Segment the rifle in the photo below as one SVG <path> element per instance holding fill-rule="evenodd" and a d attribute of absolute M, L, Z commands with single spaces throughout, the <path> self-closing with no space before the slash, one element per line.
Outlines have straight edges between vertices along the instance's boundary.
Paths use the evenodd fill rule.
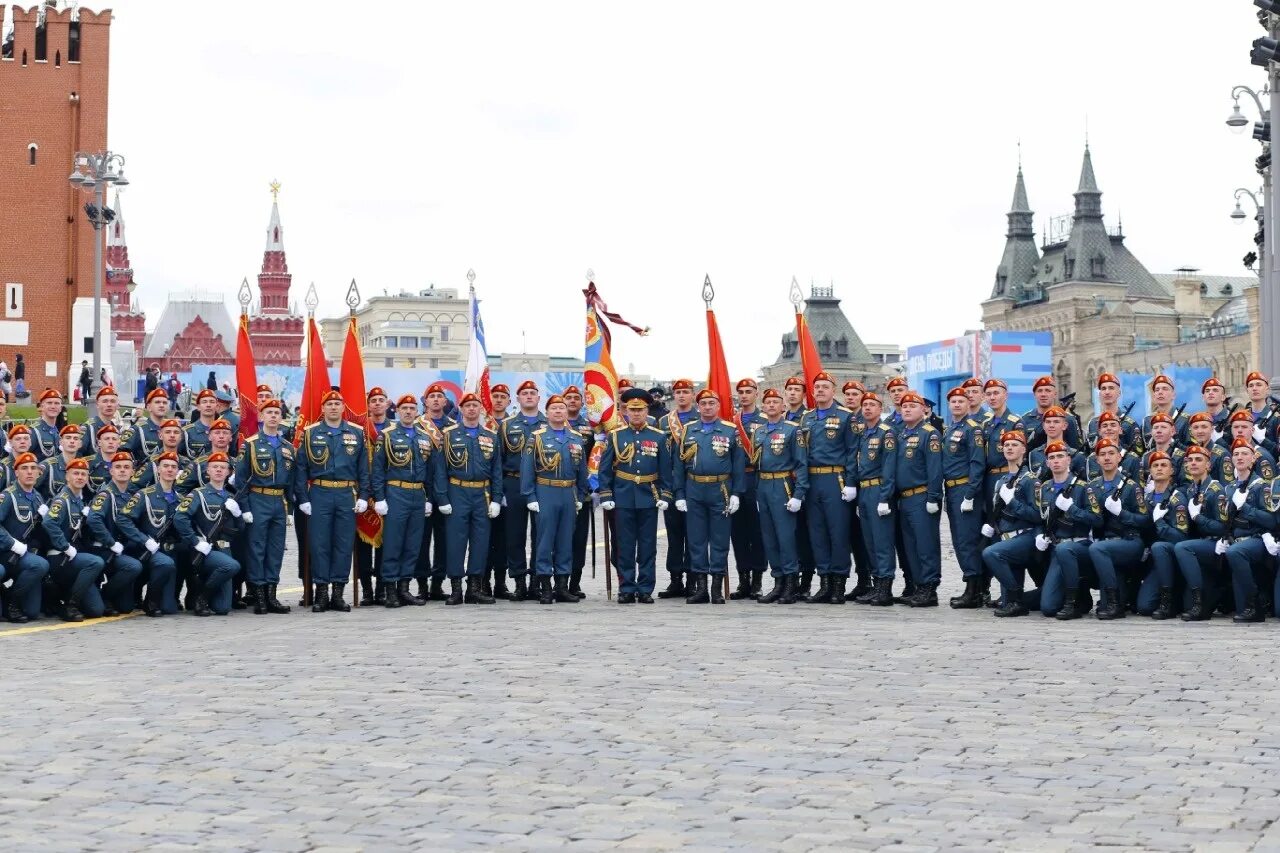
<path fill-rule="evenodd" d="M 997 530 L 997 537 L 999 532 L 998 527 L 998 523 L 1005 507 L 1005 504 L 1001 497 L 998 486 L 993 497 L 991 518 L 996 523 L 991 526 Z M 1024 454 L 1024 458 L 1009 483 L 1015 487 L 1023 471 L 1028 469 L 1029 454 Z"/>
<path fill-rule="evenodd" d="M 1059 540 L 1054 534 L 1053 531 L 1060 519 L 1063 512 L 1056 506 L 1056 497 L 1054 502 L 1050 503 L 1045 512 L 1044 518 L 1045 534 L 1052 544 L 1057 544 Z M 1068 472 L 1068 478 L 1065 482 L 1062 493 L 1066 493 L 1070 489 L 1074 487 L 1076 476 L 1072 473 Z"/>

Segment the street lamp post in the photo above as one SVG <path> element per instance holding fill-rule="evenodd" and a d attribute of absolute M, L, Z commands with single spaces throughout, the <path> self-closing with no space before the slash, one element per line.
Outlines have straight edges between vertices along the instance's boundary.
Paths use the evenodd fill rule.
<path fill-rule="evenodd" d="M 72 185 L 93 194 L 94 200 L 85 205 L 86 215 L 94 230 L 93 356 L 92 381 L 98 381 L 102 370 L 101 307 L 104 271 L 102 254 L 103 238 L 102 229 L 114 219 L 114 213 L 106 206 L 106 187 L 113 184 L 118 188 L 126 186 L 130 183 L 124 174 L 125 157 L 110 151 L 97 153 L 77 152 L 73 161 L 73 170 L 68 179 Z M 84 401 L 89 419 L 96 415 L 96 403 L 91 396 Z"/>
<path fill-rule="evenodd" d="M 1258 256 L 1259 267 L 1258 271 L 1260 286 L 1264 286 L 1268 280 L 1269 271 L 1272 260 L 1268 254 L 1265 236 L 1266 229 L 1267 213 L 1264 201 L 1260 201 L 1258 195 L 1245 188 L 1237 188 L 1234 194 L 1236 205 L 1229 218 L 1241 222 L 1249 217 L 1240 204 L 1242 197 L 1249 197 L 1255 208 L 1255 219 L 1263 233 L 1264 238 L 1259 246 L 1260 252 Z M 1262 195 L 1262 199 L 1266 200 L 1265 190 Z"/>

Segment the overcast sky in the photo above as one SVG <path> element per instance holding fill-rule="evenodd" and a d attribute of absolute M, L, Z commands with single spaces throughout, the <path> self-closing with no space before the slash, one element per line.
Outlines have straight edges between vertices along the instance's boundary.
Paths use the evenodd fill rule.
<path fill-rule="evenodd" d="M 538 2 L 481 3 L 221 2 L 217 5 L 113 0 L 110 145 L 128 157 L 127 227 L 140 300 L 154 322 L 169 292 L 224 289 L 230 303 L 241 278 L 258 273 L 275 178 L 297 303 L 314 280 L 324 316 L 345 312 L 341 297 L 354 276 L 365 295 L 435 284 L 465 289 L 467 268 L 475 268 L 491 351 L 519 351 L 524 330 L 529 352 L 581 355 L 583 273 L 592 267 L 610 307 L 654 331 L 647 339 L 615 334 L 615 363 L 664 376 L 705 371 L 705 325 L 699 285 L 709 272 L 733 374 L 748 374 L 777 358 L 780 335 L 794 324 L 787 296 L 789 281 L 833 283 L 863 341 L 909 346 L 976 328 L 1000 258 L 1019 142 L 1038 234 L 1050 216 L 1071 212 L 1087 126 L 1108 225 L 1122 212 L 1129 246 L 1154 273 L 1189 265 L 1217 274 L 1240 274 L 1253 228 L 1227 219 L 1236 186 L 1256 187 L 1257 143 L 1227 131 L 1231 85 L 1266 82 L 1247 59 L 1250 40 L 1262 34 L 1249 3 L 1005 0 L 970 3 Z"/>

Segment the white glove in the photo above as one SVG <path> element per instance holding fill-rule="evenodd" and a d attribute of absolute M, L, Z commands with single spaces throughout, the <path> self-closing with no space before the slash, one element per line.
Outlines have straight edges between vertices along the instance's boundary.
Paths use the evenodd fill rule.
<path fill-rule="evenodd" d="M 891 509 L 887 502 L 881 502 L 877 504 L 876 510 L 879 517 L 883 517 L 887 516 L 891 513 Z"/>
<path fill-rule="evenodd" d="M 230 475 L 227 481 L 228 485 L 235 485 L 235 475 L 234 470 Z"/>
<path fill-rule="evenodd" d="M 77 550 L 74 546 L 69 544 L 63 553 L 67 560 L 71 560 L 75 558 L 78 554 Z"/>
<path fill-rule="evenodd" d="M 122 554 L 124 549 L 123 544 L 118 541 L 115 541 L 110 548 L 110 550 L 113 554 L 118 555 Z"/>
<path fill-rule="evenodd" d="M 974 502 L 972 498 L 966 498 L 961 501 L 960 508 L 962 512 L 971 512 L 974 507 Z"/>
<path fill-rule="evenodd" d="M 1148 480 L 1144 488 L 1144 493 L 1148 495 L 1153 494 L 1155 490 L 1155 484 L 1154 479 L 1148 479 Z"/>
<path fill-rule="evenodd" d="M 1113 493 L 1105 500 L 1104 505 L 1108 512 L 1115 516 L 1119 516 L 1123 509 L 1122 503 L 1117 493 Z"/>
<path fill-rule="evenodd" d="M 4 447 L 5 454 L 12 454 L 12 448 L 10 443 L 6 440 Z"/>
<path fill-rule="evenodd" d="M 433 510 L 433 506 L 429 501 L 424 504 L 424 517 L 427 517 L 431 515 Z"/>
<path fill-rule="evenodd" d="M 843 487 L 841 496 L 843 501 L 848 502 L 853 501 L 856 497 L 857 491 L 856 487 L 851 486 Z"/>
<path fill-rule="evenodd" d="M 224 503 L 224 508 L 231 513 L 233 517 L 239 518 L 243 514 L 238 502 L 236 502 L 234 498 L 228 498 Z"/>
<path fill-rule="evenodd" d="M 1190 518 L 1194 520 L 1201 514 L 1203 507 L 1203 503 L 1194 501 L 1189 504 L 1188 510 Z"/>
<path fill-rule="evenodd" d="M 575 512 L 580 512 L 583 506 L 583 501 L 575 501 Z"/>
<path fill-rule="evenodd" d="M 82 507 L 82 515 L 86 517 L 91 513 L 91 507 L 87 504 Z"/>
<path fill-rule="evenodd" d="M 735 495 L 731 495 L 729 499 L 728 508 L 728 513 L 731 515 L 737 512 L 740 507 L 740 498 Z"/>
<path fill-rule="evenodd" d="M 1238 489 L 1233 493 L 1232 502 L 1236 509 L 1241 509 L 1247 500 L 1247 490 Z"/>
<path fill-rule="evenodd" d="M 1016 489 L 1009 483 L 1007 482 L 999 488 L 999 495 L 1002 501 L 1006 504 L 1011 503 L 1016 494 Z"/>
<path fill-rule="evenodd" d="M 1060 510 L 1064 512 L 1069 511 L 1074 504 L 1074 499 L 1070 497 L 1064 492 L 1060 492 L 1055 499 L 1055 506 Z"/>
<path fill-rule="evenodd" d="M 802 502 L 799 498 L 792 497 L 787 501 L 786 506 L 787 511 L 794 513 L 798 512 L 802 506 Z"/>
<path fill-rule="evenodd" d="M 507 502 L 507 498 L 504 496 L 501 501 L 501 506 L 505 508 L 508 504 Z"/>
<path fill-rule="evenodd" d="M 10 551 L 20 557 L 26 554 L 28 550 L 28 546 L 16 538 L 10 547 Z"/>
<path fill-rule="evenodd" d="M 1153 509 L 1153 520 L 1158 522 L 1168 515 L 1168 508 L 1158 503 Z"/>
<path fill-rule="evenodd" d="M 938 514 L 940 507 L 938 503 L 931 501 L 926 501 L 926 510 L 928 514 Z"/>
<path fill-rule="evenodd" d="M 308 501 L 300 504 L 298 508 L 303 514 L 309 517 L 311 515 L 312 511 L 311 503 Z"/>
<path fill-rule="evenodd" d="M 48 508 L 46 504 L 41 504 L 38 508 L 37 513 L 42 517 L 46 516 L 48 512 Z"/>
<path fill-rule="evenodd" d="M 488 505 L 488 517 L 492 519 L 496 518 L 499 514 L 501 510 L 501 506 L 499 503 L 491 501 Z"/>
<path fill-rule="evenodd" d="M 253 524 L 253 516 L 251 512 L 243 512 L 241 516 L 241 520 L 246 524 Z"/>
<path fill-rule="evenodd" d="M 452 512 L 452 508 L 451 504 L 440 505 L 439 510 L 442 515 L 449 516 Z"/>
<path fill-rule="evenodd" d="M 682 512 L 687 512 L 687 502 L 683 499 L 678 499 L 675 504 L 677 511 Z"/>
<path fill-rule="evenodd" d="M 1218 539 L 1215 544 L 1215 555 L 1222 555 L 1226 553 L 1229 547 L 1227 541 L 1224 539 Z"/>
<path fill-rule="evenodd" d="M 1222 439 L 1224 434 L 1221 429 L 1215 428 L 1211 435 L 1211 441 L 1217 442 Z"/>
<path fill-rule="evenodd" d="M 1047 535 L 1042 533 L 1036 535 L 1035 542 L 1035 546 L 1037 550 L 1042 552 L 1047 551 L 1051 543 Z"/>
<path fill-rule="evenodd" d="M 662 511 L 666 511 L 670 505 L 668 501 L 664 500 L 658 500 L 656 505 L 658 510 Z"/>
<path fill-rule="evenodd" d="M 212 546 L 210 542 L 202 539 L 196 543 L 195 548 L 199 553 L 207 556 L 212 550 Z"/>
<path fill-rule="evenodd" d="M 375 513 L 379 516 L 386 516 L 389 511 L 389 506 L 386 500 L 377 500 L 374 505 Z"/>
<path fill-rule="evenodd" d="M 358 498 L 354 507 L 354 513 L 359 514 L 364 513 L 368 508 L 368 501 L 363 498 Z"/>
<path fill-rule="evenodd" d="M 1274 556 L 1280 555 L 1280 542 L 1277 541 L 1273 534 L 1269 532 L 1265 532 L 1262 536 L 1264 544 L 1270 554 Z"/>
<path fill-rule="evenodd" d="M 1266 437 L 1265 429 L 1259 425 L 1255 425 L 1253 429 L 1253 435 L 1254 441 L 1260 443 L 1264 441 Z"/>
<path fill-rule="evenodd" d="M 981 529 L 982 536 L 986 538 L 994 538 L 996 535 L 996 530 L 991 524 L 984 524 Z"/>
<path fill-rule="evenodd" d="M 616 507 L 616 502 L 612 500 L 604 500 L 600 503 L 600 507 L 605 511 L 613 511 Z M 659 506 L 660 510 L 663 507 Z M 664 502 L 659 502 L 660 504 Z"/>
<path fill-rule="evenodd" d="M 528 512 L 536 513 L 540 511 L 540 504 L 536 501 L 531 501 L 526 504 Z"/>
<path fill-rule="evenodd" d="M 145 547 L 152 555 L 159 551 L 159 543 L 152 538 L 148 538 L 145 543 Z"/>

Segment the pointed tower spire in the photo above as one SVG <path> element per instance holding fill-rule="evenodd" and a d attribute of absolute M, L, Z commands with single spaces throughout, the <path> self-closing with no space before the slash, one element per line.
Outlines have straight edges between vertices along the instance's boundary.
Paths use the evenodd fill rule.
<path fill-rule="evenodd" d="M 114 220 L 107 226 L 105 258 L 105 273 L 103 294 L 110 306 L 110 331 L 118 339 L 133 343 L 136 352 L 140 353 L 145 336 L 145 313 L 133 310 L 131 295 L 136 286 L 129 257 L 120 191 L 116 190 L 113 202 Z"/>
<path fill-rule="evenodd" d="M 1100 205 L 1101 193 L 1098 188 L 1091 157 L 1090 149 L 1086 143 L 1078 188 L 1075 194 L 1076 204 L 1076 216 L 1086 215 L 1100 218 L 1102 214 Z"/>
<path fill-rule="evenodd" d="M 1112 279 L 1114 271 L 1112 245 L 1104 225 L 1101 203 L 1102 194 L 1097 184 L 1089 146 L 1086 141 L 1078 189 L 1074 195 L 1075 205 L 1072 227 L 1064 254 L 1064 271 L 1066 280 L 1080 281 Z"/>
<path fill-rule="evenodd" d="M 1021 163 L 1021 153 L 1019 145 L 1019 162 L 1011 208 L 1007 215 L 1008 225 L 1006 236 L 1006 245 L 996 276 L 991 298 L 1019 298 L 1021 291 L 1034 277 L 1039 256 L 1034 237 L 1033 212 L 1030 208 Z"/>
<path fill-rule="evenodd" d="M 288 300 L 291 283 L 283 243 L 283 234 L 278 205 L 278 194 L 282 184 L 273 180 L 270 185 L 273 199 L 266 235 L 266 242 L 261 271 L 258 277 L 260 308 L 262 314 L 289 315 L 289 304 Z"/>

